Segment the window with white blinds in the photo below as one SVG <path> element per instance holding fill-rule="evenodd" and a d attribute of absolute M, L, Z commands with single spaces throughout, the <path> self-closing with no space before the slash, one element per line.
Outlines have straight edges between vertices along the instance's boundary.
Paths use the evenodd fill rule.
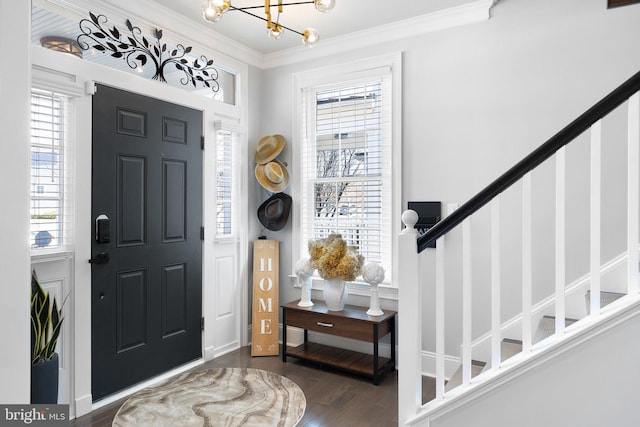
<path fill-rule="evenodd" d="M 387 273 L 387 282 L 391 279 L 392 253 L 392 194 L 391 105 L 391 73 L 387 69 L 385 74 L 367 80 L 328 86 L 307 88 L 303 90 L 304 122 L 302 127 L 306 136 L 301 151 L 301 200 L 302 256 L 306 255 L 308 241 L 327 237 L 331 233 L 340 233 L 348 244 L 356 246 L 367 262 L 377 262 L 383 265 Z"/>
<path fill-rule="evenodd" d="M 229 237 L 234 233 L 233 224 L 234 206 L 233 202 L 235 178 L 233 165 L 234 155 L 233 134 L 230 132 L 218 130 L 216 144 L 217 186 L 216 211 L 216 237 Z"/>
<path fill-rule="evenodd" d="M 31 96 L 31 200 L 30 243 L 32 249 L 60 249 L 72 244 L 72 214 L 71 167 L 72 163 L 70 147 L 71 143 L 71 104 L 68 97 L 53 92 L 33 89 Z"/>

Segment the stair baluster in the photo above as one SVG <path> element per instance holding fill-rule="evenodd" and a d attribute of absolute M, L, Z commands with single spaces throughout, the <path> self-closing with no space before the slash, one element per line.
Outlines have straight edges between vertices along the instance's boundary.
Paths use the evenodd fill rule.
<path fill-rule="evenodd" d="M 462 318 L 462 383 L 466 386 L 471 382 L 472 361 L 471 346 L 472 340 L 471 336 L 472 328 L 472 277 L 471 254 L 471 228 L 470 217 L 467 217 L 462 223 Z"/>
<path fill-rule="evenodd" d="M 640 219 L 639 206 L 639 188 L 640 174 L 639 170 L 640 166 L 638 159 L 640 155 L 640 92 L 636 92 L 628 101 L 628 177 L 627 228 L 627 244 L 628 262 L 627 266 L 628 294 L 637 294 L 640 290 L 638 275 L 639 260 L 638 251 L 639 239 L 638 234 L 639 228 L 638 224 Z"/>
<path fill-rule="evenodd" d="M 501 246 L 500 241 L 501 235 L 500 228 L 501 220 L 500 211 L 501 213 L 500 194 L 491 201 L 491 329 L 491 351 L 492 355 L 491 362 L 491 366 L 494 371 L 498 369 L 501 363 L 501 343 L 502 339 L 501 328 Z"/>
<path fill-rule="evenodd" d="M 523 353 L 530 353 L 532 344 L 532 319 L 531 315 L 532 299 L 532 195 L 531 172 L 528 172 L 522 179 L 522 333 Z"/>
<path fill-rule="evenodd" d="M 436 242 L 435 268 L 436 268 L 435 312 L 436 356 L 436 399 L 441 400 L 444 398 L 445 388 L 445 264 L 446 242 L 446 236 L 442 236 Z"/>
<path fill-rule="evenodd" d="M 600 253 L 601 241 L 601 139 L 602 129 L 601 120 L 599 120 L 591 126 L 591 162 L 590 186 L 591 190 L 590 209 L 590 264 L 591 294 L 590 309 L 591 315 L 596 316 L 600 314 L 601 268 L 601 257 Z"/>
<path fill-rule="evenodd" d="M 565 289 L 566 283 L 566 269 L 565 265 L 566 257 L 566 147 L 561 147 L 555 155 L 556 164 L 555 177 L 555 264 L 555 316 L 556 320 L 555 329 L 557 334 L 563 334 L 565 327 L 564 319 L 566 315 Z"/>

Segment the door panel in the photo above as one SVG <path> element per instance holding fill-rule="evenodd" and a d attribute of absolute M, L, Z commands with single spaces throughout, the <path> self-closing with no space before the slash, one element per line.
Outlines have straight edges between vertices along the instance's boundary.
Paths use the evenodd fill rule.
<path fill-rule="evenodd" d="M 118 246 L 140 245 L 145 243 L 146 195 L 146 158 L 118 155 L 118 191 L 116 197 L 118 209 L 117 225 L 119 230 L 118 237 Z"/>
<path fill-rule="evenodd" d="M 109 218 L 110 242 L 104 243 L 92 242 L 92 260 L 98 260 L 98 254 L 109 254 L 108 262 L 92 263 L 92 395 L 96 400 L 201 357 L 202 245 L 199 234 L 202 223 L 202 152 L 200 146 L 202 131 L 202 112 L 146 97 L 99 85 L 93 99 L 92 220 L 102 215 Z"/>
<path fill-rule="evenodd" d="M 120 353 L 147 344 L 147 334 L 146 320 L 148 316 L 147 303 L 147 289 L 146 270 L 142 270 L 127 272 L 119 272 L 117 275 L 117 331 L 117 353 Z"/>
<path fill-rule="evenodd" d="M 186 237 L 186 166 L 185 162 L 170 160 L 163 160 L 163 242 L 169 242 L 184 241 Z"/>
<path fill-rule="evenodd" d="M 187 300 L 188 290 L 186 284 L 186 264 L 179 264 L 163 267 L 162 284 L 163 299 L 162 322 L 162 336 L 165 338 L 175 334 L 187 332 Z"/>

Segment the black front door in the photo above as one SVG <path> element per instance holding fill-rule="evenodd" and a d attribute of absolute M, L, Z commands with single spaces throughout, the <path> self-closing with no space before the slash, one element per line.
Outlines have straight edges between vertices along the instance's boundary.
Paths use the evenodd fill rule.
<path fill-rule="evenodd" d="M 92 208 L 94 234 L 92 241 L 92 395 L 96 400 L 197 358 L 201 357 L 201 320 L 202 270 L 200 230 L 202 223 L 202 112 L 98 84 L 93 100 Z"/>

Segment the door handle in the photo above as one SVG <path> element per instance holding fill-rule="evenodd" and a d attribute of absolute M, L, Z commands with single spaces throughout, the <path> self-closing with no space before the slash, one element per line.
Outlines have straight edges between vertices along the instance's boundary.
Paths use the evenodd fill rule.
<path fill-rule="evenodd" d="M 109 262 L 109 254 L 105 252 L 101 252 L 103 253 L 99 253 L 94 257 L 87 261 L 91 264 L 105 264 Z"/>

